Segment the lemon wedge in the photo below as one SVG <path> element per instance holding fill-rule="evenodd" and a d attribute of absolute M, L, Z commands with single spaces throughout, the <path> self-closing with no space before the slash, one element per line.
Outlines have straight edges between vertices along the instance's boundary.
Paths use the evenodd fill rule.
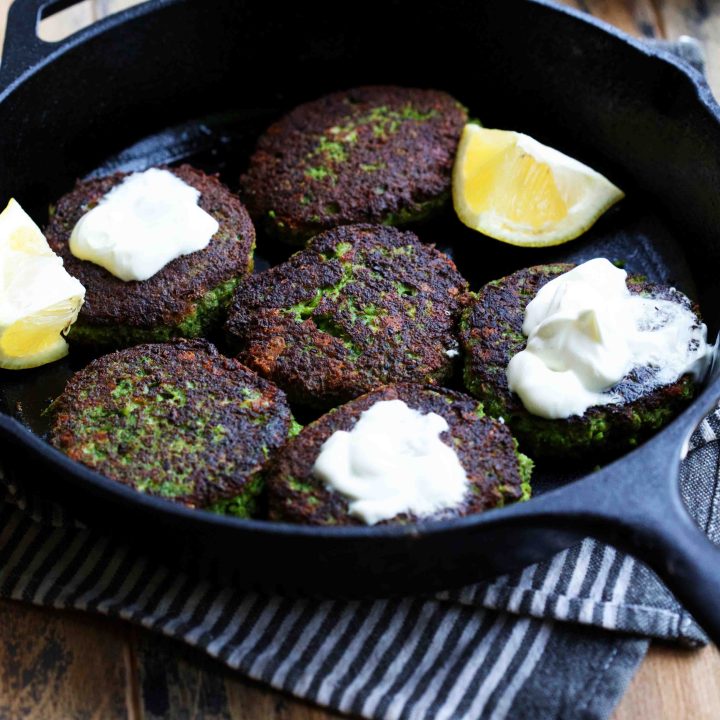
<path fill-rule="evenodd" d="M 11 199 L 8 205 L 0 215 L 0 369 L 22 369 L 34 367 L 57 360 L 67 354 L 68 346 L 62 335 L 76 319 L 85 295 L 85 288 L 64 269 L 62 259 L 51 250 L 41 231 L 15 200 Z"/>
<path fill-rule="evenodd" d="M 605 211 L 624 196 L 623 192 L 602 175 L 580 162 L 521 133 L 483 128 L 474 124 L 467 124 L 462 133 L 453 170 L 453 201 L 456 213 L 465 225 L 495 239 L 514 245 L 540 247 L 560 244 L 576 238 L 592 226 Z"/>

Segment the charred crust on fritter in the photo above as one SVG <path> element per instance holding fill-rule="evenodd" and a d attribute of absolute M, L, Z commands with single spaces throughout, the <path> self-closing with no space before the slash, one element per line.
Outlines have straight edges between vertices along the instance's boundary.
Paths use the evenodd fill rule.
<path fill-rule="evenodd" d="M 248 509 L 262 488 L 261 470 L 272 453 L 286 441 L 293 421 L 284 393 L 233 359 L 221 356 L 211 344 L 198 340 L 180 340 L 172 343 L 140 345 L 103 356 L 70 378 L 62 395 L 52 404 L 51 443 L 67 455 L 110 478 L 148 494 L 164 497 L 191 507 L 205 508 L 229 499 Z"/>
<path fill-rule="evenodd" d="M 460 310 L 468 303 L 467 285 L 450 258 L 431 246 L 421 244 L 414 234 L 383 226 L 359 225 L 339 227 L 317 236 L 308 247 L 292 256 L 287 262 L 244 280 L 238 287 L 229 310 L 227 328 L 232 343 L 240 349 L 239 360 L 284 388 L 290 400 L 324 410 L 391 381 L 441 384 L 453 374 L 453 360 L 447 353 L 459 347 L 455 335 Z"/>
<path fill-rule="evenodd" d="M 215 176 L 209 176 L 187 165 L 167 169 L 186 183 L 200 191 L 199 206 L 218 221 L 219 229 L 205 249 L 176 258 L 146 281 L 123 281 L 98 265 L 75 258 L 69 250 L 70 235 L 77 221 L 98 203 L 101 198 L 129 174 L 123 173 L 78 182 L 74 190 L 59 200 L 45 232 L 51 248 L 62 257 L 66 270 L 82 282 L 86 289 L 85 301 L 73 334 L 76 341 L 93 342 L 96 335 L 101 344 L 113 343 L 113 336 L 118 338 L 117 343 L 168 338 L 175 335 L 200 334 L 206 330 L 202 318 L 196 329 L 189 319 L 201 308 L 213 321 L 222 309 L 203 301 L 214 293 L 222 295 L 226 304 L 237 279 L 252 272 L 255 237 L 254 227 L 244 206 Z"/>
<path fill-rule="evenodd" d="M 400 225 L 426 217 L 444 205 L 449 197 L 452 166 L 461 131 L 467 120 L 466 109 L 449 95 L 441 91 L 387 86 L 368 86 L 334 93 L 299 106 L 268 128 L 258 141 L 247 172 L 240 180 L 241 195 L 254 219 L 270 233 L 294 244 L 301 244 L 313 235 L 334 226 L 366 222 Z"/>
<path fill-rule="evenodd" d="M 348 500 L 311 474 L 313 466 L 324 442 L 337 430 L 351 431 L 362 413 L 379 401 L 401 399 L 410 407 L 424 413 L 434 412 L 446 419 L 450 430 L 441 434 L 442 441 L 454 449 L 468 477 L 469 491 L 465 500 L 460 506 L 431 515 L 434 520 L 481 512 L 522 498 L 529 476 L 531 462 L 516 450 L 516 443 L 508 428 L 501 423 L 484 415 L 480 403 L 465 394 L 413 384 L 398 384 L 377 389 L 340 407 L 307 426 L 278 453 L 268 467 L 267 476 L 269 513 L 270 519 L 313 525 L 363 525 L 362 521 L 348 514 Z M 417 517 L 403 513 L 381 524 L 403 524 L 418 521 Z"/>
<path fill-rule="evenodd" d="M 623 402 L 589 408 L 583 415 L 555 420 L 538 417 L 528 412 L 517 395 L 509 390 L 506 375 L 508 361 L 525 347 L 527 340 L 522 331 L 525 309 L 543 285 L 574 267 L 571 263 L 530 267 L 486 285 L 479 291 L 476 301 L 462 314 L 460 336 L 465 358 L 464 376 L 466 389 L 483 402 L 487 414 L 504 418 L 520 441 L 521 447 L 534 456 L 597 459 L 634 446 L 668 422 L 692 399 L 697 386 L 691 376 L 685 375 L 674 383 L 661 386 L 647 385 L 654 372 L 649 368 L 636 368 L 612 389 L 622 397 Z M 676 289 L 650 283 L 640 276 L 629 276 L 628 287 L 632 293 L 680 303 L 691 309 L 699 319 L 699 308 Z"/>

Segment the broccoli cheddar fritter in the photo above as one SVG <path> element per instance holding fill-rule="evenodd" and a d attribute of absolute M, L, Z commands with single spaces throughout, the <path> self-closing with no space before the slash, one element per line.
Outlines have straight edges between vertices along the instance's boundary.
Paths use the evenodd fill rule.
<path fill-rule="evenodd" d="M 190 507 L 224 510 L 243 517 L 249 515 L 262 488 L 262 469 L 271 454 L 287 440 L 294 422 L 283 392 L 233 359 L 221 356 L 209 342 L 184 340 L 172 343 L 141 345 L 98 358 L 71 378 L 61 396 L 52 405 L 53 422 L 49 441 L 67 455 L 110 478 L 143 492 L 170 499 Z"/>
<path fill-rule="evenodd" d="M 241 195 L 255 221 L 271 234 L 293 244 L 302 244 L 315 234 L 335 226 L 365 222 L 401 225 L 426 218 L 444 205 L 449 198 L 451 172 L 456 149 L 467 115 L 465 108 L 443 91 L 387 86 L 369 86 L 334 93 L 297 107 L 269 128 L 259 140 L 247 172 L 241 179 Z"/>
<path fill-rule="evenodd" d="M 527 339 L 522 332 L 525 308 L 546 283 L 573 268 L 569 263 L 526 268 L 486 285 L 479 292 L 476 300 L 463 314 L 461 322 L 461 340 L 465 356 L 464 379 L 467 390 L 481 401 L 487 413 L 504 419 L 525 449 L 534 457 L 583 458 L 593 461 L 635 446 L 672 419 L 693 398 L 697 384 L 691 376 L 685 375 L 673 383 L 658 386 L 653 380 L 656 371 L 648 367 L 635 368 L 612 389 L 621 398 L 621 402 L 591 407 L 581 416 L 576 415 L 565 419 L 547 419 L 531 414 L 523 405 L 519 397 L 508 389 L 506 369 L 511 358 L 525 348 Z M 689 299 L 675 289 L 653 284 L 637 276 L 629 276 L 627 282 L 630 292 L 691 306 Z M 693 311 L 699 324 L 698 307 L 692 306 Z"/>
<path fill-rule="evenodd" d="M 61 257 L 68 272 L 82 282 L 86 289 L 85 302 L 76 323 L 72 326 L 69 337 L 72 342 L 99 347 L 119 347 L 145 342 L 165 341 L 177 337 L 202 337 L 224 320 L 225 310 L 239 278 L 253 271 L 254 227 L 243 205 L 218 179 L 188 165 L 168 169 L 184 182 L 200 191 L 199 206 L 218 221 L 220 227 L 206 248 L 177 258 L 145 281 L 122 281 L 100 266 L 77 258 L 70 252 L 69 241 L 74 225 L 107 193 L 128 175 L 123 173 L 79 182 L 72 191 L 59 200 L 45 232 L 51 248 Z"/>
<path fill-rule="evenodd" d="M 291 401 L 325 410 L 389 382 L 418 382 L 440 385 L 450 377 L 458 345 L 455 335 L 459 312 L 468 303 L 467 285 L 450 258 L 429 245 L 422 245 L 414 234 L 383 226 L 356 225 L 339 227 L 316 236 L 307 249 L 298 252 L 286 262 L 258 275 L 246 279 L 239 285 L 230 308 L 227 329 L 232 342 L 240 349 L 239 360 L 284 389 Z"/>
<path fill-rule="evenodd" d="M 455 450 L 468 478 L 469 489 L 465 500 L 460 506 L 432 515 L 433 519 L 463 516 L 501 506 L 505 503 L 527 498 L 530 492 L 531 461 L 517 450 L 517 445 L 508 428 L 497 420 L 484 416 L 481 404 L 467 395 L 444 389 L 412 384 L 400 384 L 383 387 L 356 399 L 329 413 L 307 426 L 281 450 L 270 465 L 267 474 L 270 519 L 316 525 L 355 525 L 363 523 L 349 514 L 347 499 L 327 486 L 312 474 L 313 466 L 324 442 L 337 430 L 351 431 L 363 412 L 380 401 L 401 399 L 410 407 L 424 414 L 435 412 L 447 421 L 449 430 L 441 435 L 441 439 Z M 383 522 L 387 524 L 411 523 L 420 519 L 407 513 Z"/>

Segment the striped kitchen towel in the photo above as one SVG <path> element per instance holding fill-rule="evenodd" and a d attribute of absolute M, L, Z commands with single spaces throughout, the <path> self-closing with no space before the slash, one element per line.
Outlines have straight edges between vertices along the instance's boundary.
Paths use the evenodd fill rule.
<path fill-rule="evenodd" d="M 523 572 L 434 596 L 358 602 L 291 599 L 238 591 L 174 572 L 74 522 L 64 509 L 26 492 L 17 478 L 6 477 L 0 513 L 0 596 L 60 608 L 74 608 L 122 618 L 193 645 L 248 676 L 334 709 L 370 718 L 447 719 L 501 718 L 526 719 L 608 717 L 645 653 L 650 635 L 692 645 L 706 642 L 704 634 L 646 567 L 612 548 L 589 540 Z M 683 492 L 698 521 L 716 541 L 720 539 L 720 494 L 716 492 L 720 462 L 720 412 L 705 420 L 694 436 L 682 470 Z"/>

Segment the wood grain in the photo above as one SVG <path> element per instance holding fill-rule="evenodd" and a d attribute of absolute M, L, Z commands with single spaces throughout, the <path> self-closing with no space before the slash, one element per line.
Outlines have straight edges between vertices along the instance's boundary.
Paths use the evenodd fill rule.
<path fill-rule="evenodd" d="M 630 685 L 614 714 L 612 720 L 716 720 L 720 717 L 720 652 L 713 646 L 694 651 L 686 651 L 655 644 Z"/>
<path fill-rule="evenodd" d="M 341 720 L 346 717 L 299 701 L 287 695 L 258 684 L 253 684 L 246 681 L 238 682 L 233 678 L 227 685 L 228 700 L 233 713 L 232 720 Z"/>
<path fill-rule="evenodd" d="M 30 718 L 47 720 L 85 718 L 89 720 L 136 720 L 128 714 L 126 693 L 129 677 L 134 671 L 129 665 L 125 635 L 121 627 L 81 613 L 51 611 L 9 601 L 0 601 L 0 719 L 11 720 Z"/>
<path fill-rule="evenodd" d="M 212 720 L 329 720 L 339 717 L 245 679 L 203 655 L 180 644 L 118 622 L 77 613 L 46 610 L 0 600 L 0 717 L 4 720 L 68 720 L 76 718 L 106 720 L 182 720 L 194 718 Z M 655 645 L 650 652 L 613 716 L 613 720 L 716 720 L 720 715 L 720 654 L 715 647 L 693 652 Z M 590 13 L 638 36 L 675 38 L 682 34 L 693 34 L 704 42 L 708 56 L 708 76 L 717 93 L 720 89 L 720 3 L 685 0 L 566 0 L 565 4 Z M 52 37 L 61 38 L 84 24 L 141 0 L 95 0 L 94 5 L 70 9 L 46 22 Z M 0 0 L 0 42 L 4 35 L 4 18 L 11 0 Z"/>
<path fill-rule="evenodd" d="M 651 0 L 628 0 L 624 1 L 612 0 L 561 0 L 560 3 L 583 11 L 607 22 L 630 34 L 647 37 L 662 37 L 662 24 L 661 19 L 654 4 Z"/>
<path fill-rule="evenodd" d="M 666 34 L 669 39 L 675 39 L 682 35 L 689 35 L 697 38 L 703 43 L 707 60 L 707 72 L 708 80 L 716 98 L 720 98 L 720 3 L 712 1 L 688 0 L 655 0 L 662 14 Z"/>
<path fill-rule="evenodd" d="M 246 679 L 202 653 L 179 642 L 140 632 L 136 641 L 141 700 L 145 720 L 330 720 L 341 717 Z"/>

